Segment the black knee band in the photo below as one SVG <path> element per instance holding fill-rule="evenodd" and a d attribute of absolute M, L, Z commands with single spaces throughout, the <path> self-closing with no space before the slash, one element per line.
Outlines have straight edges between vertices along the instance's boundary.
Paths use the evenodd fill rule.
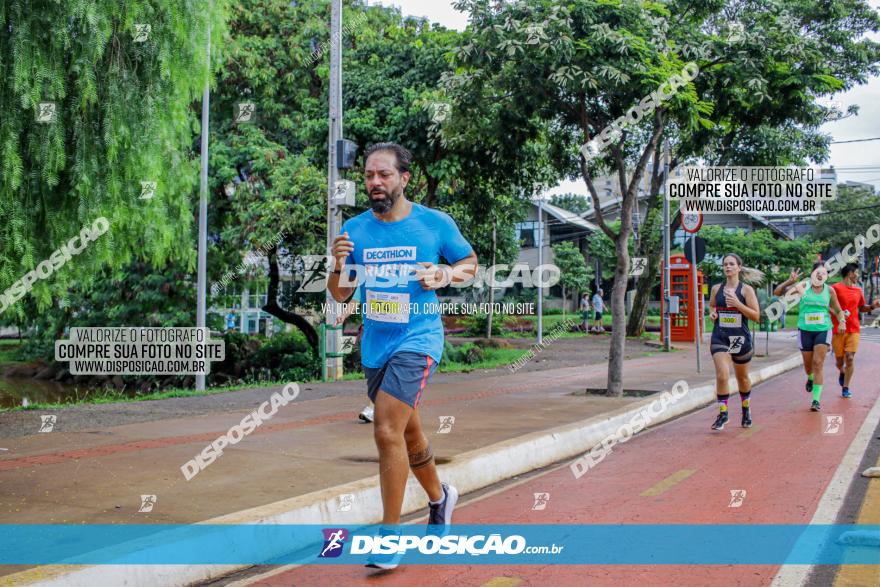
<path fill-rule="evenodd" d="M 408 454 L 410 467 L 414 470 L 424 467 L 431 463 L 434 458 L 433 452 L 429 443 L 423 450 Z"/>

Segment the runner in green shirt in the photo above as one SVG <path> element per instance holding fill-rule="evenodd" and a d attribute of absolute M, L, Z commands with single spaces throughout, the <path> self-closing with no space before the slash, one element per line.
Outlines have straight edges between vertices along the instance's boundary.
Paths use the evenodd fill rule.
<path fill-rule="evenodd" d="M 820 411 L 820 400 L 823 384 L 823 369 L 826 356 L 831 344 L 832 325 L 830 312 L 833 311 L 842 325 L 846 320 L 838 301 L 835 291 L 827 285 L 828 272 L 821 260 L 813 265 L 809 288 L 802 282 L 795 286 L 800 295 L 798 321 L 798 339 L 805 370 L 808 376 L 806 387 L 812 394 L 811 411 Z M 845 330 L 845 325 L 837 327 L 841 333 Z"/>

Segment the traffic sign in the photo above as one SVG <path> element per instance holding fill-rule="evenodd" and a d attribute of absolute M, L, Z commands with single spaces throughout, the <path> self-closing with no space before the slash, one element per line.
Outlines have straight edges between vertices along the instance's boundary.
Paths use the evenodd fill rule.
<path fill-rule="evenodd" d="M 702 212 L 682 212 L 681 217 L 681 227 L 687 232 L 692 234 L 697 232 L 701 227 L 703 221 Z"/>
<path fill-rule="evenodd" d="M 694 262 L 692 255 L 692 245 L 691 241 L 693 240 L 696 248 L 696 262 L 699 263 L 704 259 L 705 255 L 706 244 L 705 240 L 697 236 L 693 236 L 685 241 L 684 246 L 684 252 L 685 256 L 690 263 Z"/>

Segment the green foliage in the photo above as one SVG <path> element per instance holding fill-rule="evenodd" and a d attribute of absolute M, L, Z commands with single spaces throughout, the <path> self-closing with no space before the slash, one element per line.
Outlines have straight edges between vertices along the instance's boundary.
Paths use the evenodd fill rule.
<path fill-rule="evenodd" d="M 223 44 L 225 1 L 138 0 L 124 3 L 83 0 L 38 3 L 10 0 L 0 5 L 0 102 L 3 106 L 0 134 L 0 289 L 5 289 L 101 215 L 110 220 L 110 230 L 50 277 L 35 284 L 31 294 L 41 312 L 53 305 L 53 298 L 74 285 L 89 281 L 104 265 L 119 269 L 134 259 L 147 260 L 159 267 L 170 261 L 195 264 L 191 233 L 193 188 L 199 178 L 191 140 L 198 123 L 192 104 L 198 99 L 208 73 L 206 61 L 206 26 L 213 25 L 212 50 L 216 56 Z M 55 121 L 45 124 L 35 120 L 40 102 L 56 103 Z M 158 182 L 154 198 L 140 199 L 142 181 Z M 150 24 L 151 30 L 145 42 L 135 42 L 136 24 Z M 18 302 L 8 312 L 23 316 L 25 306 Z"/>
<path fill-rule="evenodd" d="M 588 268 L 583 255 L 571 241 L 563 241 L 552 246 L 554 263 L 560 270 L 560 284 L 564 289 L 565 295 L 576 295 L 587 288 L 592 275 L 592 267 Z"/>
<path fill-rule="evenodd" d="M 471 364 L 478 363 L 484 359 L 484 352 L 482 348 L 470 342 L 462 345 L 453 345 L 448 341 L 444 341 L 444 351 L 441 360 L 441 364 L 450 362 L 464 364 Z"/>
<path fill-rule="evenodd" d="M 741 229 L 727 230 L 721 227 L 709 225 L 702 228 L 699 234 L 706 242 L 707 256 L 698 266 L 704 274 L 707 283 L 715 283 L 724 279 L 721 263 L 722 255 L 731 252 L 738 254 L 743 260 L 744 265 L 763 271 L 766 275 L 764 283 L 772 282 L 777 283 L 786 279 L 791 269 L 797 266 L 806 270 L 815 258 L 815 254 L 822 248 L 822 244 L 805 239 L 789 240 L 776 238 L 770 230 L 762 229 L 749 233 Z"/>
<path fill-rule="evenodd" d="M 480 337 L 486 336 L 486 330 L 488 318 L 488 314 L 481 313 L 468 316 L 462 321 L 466 328 L 465 336 Z M 494 314 L 492 318 L 492 329 L 491 334 L 494 336 L 500 336 L 503 332 L 503 327 L 505 320 L 504 315 Z"/>
<path fill-rule="evenodd" d="M 610 280 L 614 278 L 614 273 L 617 262 L 617 255 L 614 243 L 604 232 L 596 232 L 588 241 L 588 254 L 591 259 L 597 259 L 600 261 L 603 280 Z M 619 233 L 620 221 L 612 221 L 607 224 L 615 233 Z M 631 236 L 628 241 L 630 254 L 632 254 L 633 244 L 633 239 Z"/>
<path fill-rule="evenodd" d="M 320 375 L 320 361 L 314 354 L 302 334 L 298 332 L 286 333 L 279 333 L 268 339 L 261 336 L 250 336 L 233 330 L 223 336 L 225 347 L 225 361 L 212 365 L 211 379 L 247 381 L 302 381 L 314 379 Z"/>
<path fill-rule="evenodd" d="M 195 324 L 195 288 L 186 271 L 171 264 L 158 268 L 142 262 L 135 262 L 115 270 L 104 269 L 93 282 L 73 285 L 52 310 L 40 313 L 31 319 L 32 333 L 22 350 L 23 356 L 51 360 L 54 356 L 54 341 L 62 337 L 66 327 L 132 326 L 153 327 L 177 327 Z"/>
<path fill-rule="evenodd" d="M 880 222 L 880 196 L 876 195 L 869 189 L 861 189 L 839 185 L 837 199 L 822 203 L 822 213 L 815 221 L 815 229 L 811 236 L 815 240 L 832 248 L 841 249 L 853 242 L 856 236 L 864 236 L 869 227 Z M 876 243 L 866 251 L 869 258 L 880 254 L 880 243 Z"/>
<path fill-rule="evenodd" d="M 572 212 L 576 214 L 581 214 L 586 212 L 591 209 L 591 204 L 585 196 L 577 194 L 560 194 L 551 197 L 550 203 L 556 206 Z"/>
<path fill-rule="evenodd" d="M 277 334 L 266 340 L 261 347 L 246 359 L 246 371 L 260 373 L 265 379 L 272 380 L 305 381 L 320 376 L 320 362 L 314 354 L 301 333 L 297 332 Z"/>

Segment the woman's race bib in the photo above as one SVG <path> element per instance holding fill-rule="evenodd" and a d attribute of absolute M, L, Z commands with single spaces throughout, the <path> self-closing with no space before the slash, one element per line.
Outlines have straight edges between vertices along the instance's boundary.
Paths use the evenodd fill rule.
<path fill-rule="evenodd" d="M 813 312 L 811 313 L 806 313 L 804 316 L 805 320 L 805 324 L 810 325 L 825 325 L 826 312 Z"/>
<path fill-rule="evenodd" d="M 366 307 L 365 314 L 368 319 L 381 322 L 396 323 L 404 324 L 409 322 L 409 300 L 410 298 L 408 293 L 389 293 L 373 291 L 368 289 L 366 292 Z"/>
<path fill-rule="evenodd" d="M 728 312 L 718 311 L 719 326 L 723 328 L 740 328 L 742 325 L 742 314 L 735 312 Z"/>

